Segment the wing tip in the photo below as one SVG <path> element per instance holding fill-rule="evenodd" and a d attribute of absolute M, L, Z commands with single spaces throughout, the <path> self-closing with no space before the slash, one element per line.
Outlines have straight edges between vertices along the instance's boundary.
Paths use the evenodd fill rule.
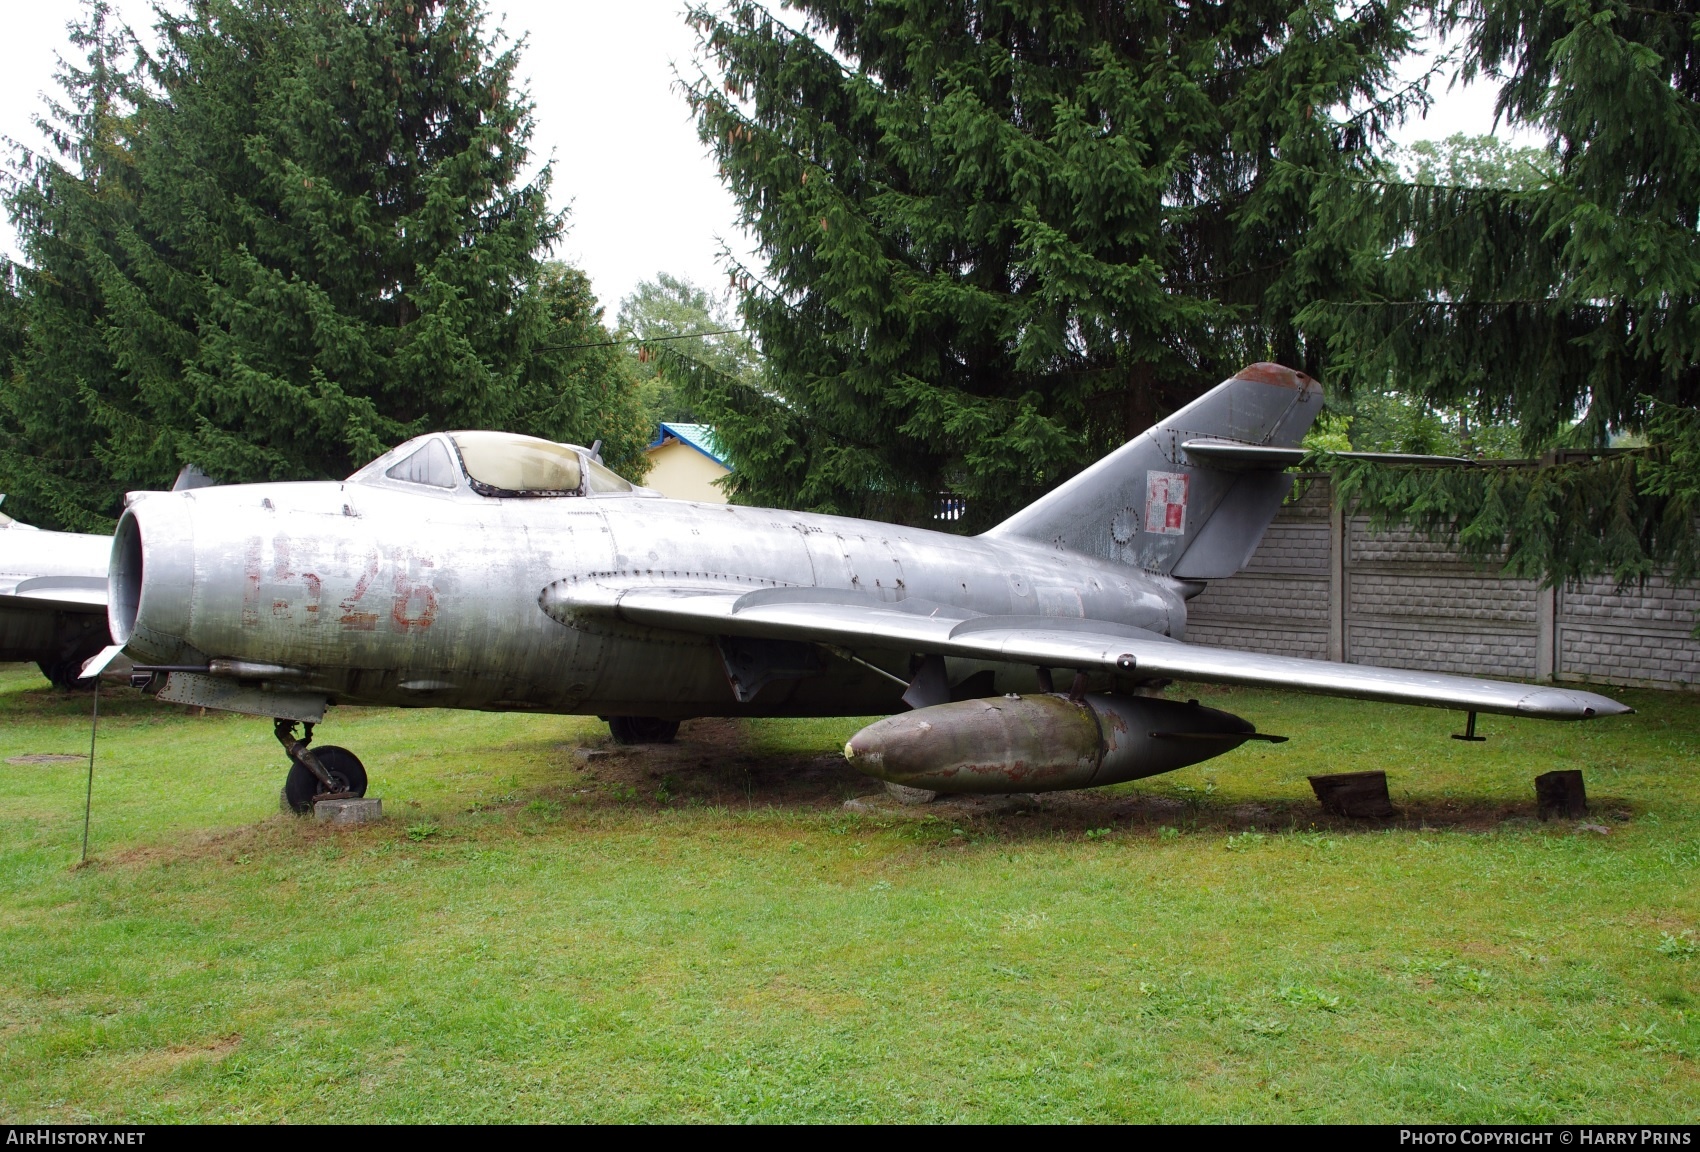
<path fill-rule="evenodd" d="M 1588 720 L 1635 713 L 1634 709 L 1620 702 L 1599 694 L 1580 690 L 1552 687 L 1547 687 L 1531 693 L 1518 703 L 1518 711 L 1540 716 L 1561 719 Z"/>

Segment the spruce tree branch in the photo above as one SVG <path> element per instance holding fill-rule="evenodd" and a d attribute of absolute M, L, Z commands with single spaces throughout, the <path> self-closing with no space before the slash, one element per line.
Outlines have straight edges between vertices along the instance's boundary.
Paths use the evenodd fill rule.
<path fill-rule="evenodd" d="M 807 32 L 794 29 L 780 20 L 763 4 L 751 1 L 747 7 L 761 10 L 770 28 L 779 30 L 788 46 L 800 42 L 817 55 L 821 61 L 832 65 L 845 79 L 859 75 L 845 66 Z M 695 24 L 700 16 L 701 24 L 722 28 L 728 27 L 724 22 L 712 14 L 706 6 L 698 6 L 689 10 L 687 22 Z M 704 33 L 699 28 L 698 35 L 699 43 L 707 44 Z"/>
<path fill-rule="evenodd" d="M 1423 75 L 1395 93 L 1389 93 L 1385 98 L 1372 103 L 1360 112 L 1338 122 L 1342 126 L 1361 122 L 1375 112 L 1385 110 L 1414 93 L 1420 91 L 1426 96 L 1428 82 L 1443 66 L 1451 61 L 1451 53 L 1438 59 Z M 1274 163 L 1279 164 L 1286 163 L 1278 158 Z"/>
<path fill-rule="evenodd" d="M 735 273 L 742 273 L 745 280 L 788 311 L 796 315 L 797 309 L 784 296 L 782 292 L 768 284 L 758 274 L 753 274 L 744 262 L 731 255 L 730 251 L 723 249 L 722 255 L 727 259 Z M 747 285 L 744 290 L 750 291 Z"/>

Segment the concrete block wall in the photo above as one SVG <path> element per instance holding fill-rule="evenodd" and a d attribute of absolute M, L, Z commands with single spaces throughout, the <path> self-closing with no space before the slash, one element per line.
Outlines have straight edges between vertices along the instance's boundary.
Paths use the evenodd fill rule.
<path fill-rule="evenodd" d="M 1187 638 L 1194 642 L 1317 659 L 1338 659 L 1331 645 L 1332 508 L 1326 483 L 1300 482 L 1295 499 L 1284 507 L 1243 572 L 1231 579 L 1211 582 L 1204 593 L 1189 602 Z"/>
<path fill-rule="evenodd" d="M 1700 611 L 1700 588 L 1677 588 L 1661 578 L 1619 594 L 1607 580 L 1557 590 L 1476 567 L 1447 546 L 1405 529 L 1374 532 L 1367 518 L 1346 515 L 1334 506 L 1326 477 L 1302 477 L 1297 498 L 1282 509 L 1244 573 L 1215 582 L 1189 603 L 1188 638 L 1194 642 L 1329 660 L 1515 679 L 1577 681 L 1678 689 L 1700 689 L 1700 641 L 1689 635 Z"/>

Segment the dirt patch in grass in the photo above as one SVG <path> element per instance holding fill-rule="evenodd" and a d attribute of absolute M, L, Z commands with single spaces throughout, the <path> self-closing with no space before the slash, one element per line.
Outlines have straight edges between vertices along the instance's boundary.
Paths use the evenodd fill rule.
<path fill-rule="evenodd" d="M 154 1078 L 174 1070 L 192 1061 L 201 1060 L 215 1061 L 224 1059 L 236 1049 L 242 1040 L 242 1035 L 234 1033 L 192 1045 L 176 1045 L 161 1049 L 153 1049 L 135 1053 L 115 1062 L 114 1071 L 119 1074 L 142 1078 Z"/>
<path fill-rule="evenodd" d="M 1309 831 L 1348 835 L 1400 830 L 1494 831 L 1510 825 L 1538 825 L 1533 797 L 1526 803 L 1495 801 L 1417 800 L 1396 803 L 1396 815 L 1384 819 L 1350 818 L 1329 815 L 1316 803 L 1283 798 L 1251 803 L 1221 804 L 1198 803 L 1157 793 L 1060 792 L 1004 796 L 942 796 L 929 804 L 903 804 L 879 792 L 847 803 L 846 808 L 885 817 L 945 819 L 970 823 L 982 831 L 1019 839 L 1022 835 L 1120 831 L 1159 836 L 1174 830 L 1221 833 Z M 1584 821 L 1554 820 L 1542 826 L 1567 831 L 1603 817 L 1591 816 Z M 1612 814 L 1617 823 L 1628 820 L 1632 814 L 1621 808 Z"/>
<path fill-rule="evenodd" d="M 752 748 L 743 721 L 723 718 L 702 718 L 683 723 L 675 743 L 621 746 L 604 739 L 573 750 L 574 762 L 604 795 L 634 800 L 642 797 L 664 803 L 696 803 L 710 806 L 741 807 L 751 803 L 785 809 L 832 808 L 848 799 L 882 790 L 881 783 L 855 772 L 837 751 L 808 755 L 777 754 Z"/>
<path fill-rule="evenodd" d="M 232 858 L 240 854 L 244 847 L 253 847 L 266 839 L 264 831 L 267 827 L 281 828 L 286 825 L 281 817 L 243 828 L 201 831 L 179 840 L 140 845 L 110 851 L 89 861 L 90 866 L 109 866 L 137 869 L 188 860 L 221 857 Z"/>
<path fill-rule="evenodd" d="M 673 744 L 620 746 L 604 739 L 571 749 L 573 761 L 592 785 L 588 792 L 604 804 L 751 806 L 796 812 L 841 808 L 886 818 L 938 819 L 973 823 L 978 833 L 1010 838 L 1109 829 L 1159 835 L 1167 828 L 1222 832 L 1310 830 L 1342 834 L 1419 829 L 1489 831 L 1510 825 L 1538 823 L 1532 783 L 1527 798 L 1394 797 L 1396 815 L 1385 819 L 1356 819 L 1329 815 L 1311 798 L 1274 797 L 1230 803 L 1200 790 L 1151 792 L 1139 788 L 983 796 L 943 796 L 927 804 L 905 804 L 889 796 L 881 782 L 858 773 L 837 753 L 805 755 L 779 753 L 754 747 L 743 722 L 715 717 L 685 722 Z M 1624 823 L 1634 815 L 1627 801 L 1603 795 L 1590 800 L 1591 813 L 1582 823 Z M 1578 821 L 1551 821 L 1545 826 L 1570 830 Z"/>
<path fill-rule="evenodd" d="M 728 1007 L 757 1016 L 790 1013 L 800 1013 L 823 1019 L 853 1018 L 867 1011 L 867 999 L 853 993 L 809 987 L 783 975 L 779 975 L 758 986 L 751 987 L 729 1001 Z"/>

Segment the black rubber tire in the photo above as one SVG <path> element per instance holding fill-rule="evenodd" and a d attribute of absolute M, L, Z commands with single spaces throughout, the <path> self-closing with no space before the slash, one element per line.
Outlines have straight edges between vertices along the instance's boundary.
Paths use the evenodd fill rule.
<path fill-rule="evenodd" d="M 680 721 L 649 717 L 616 716 L 608 718 L 608 724 L 614 743 L 621 745 L 654 744 L 666 744 L 674 741 L 680 725 Z"/>
<path fill-rule="evenodd" d="M 80 656 L 51 661 L 38 661 L 37 665 L 42 674 L 60 691 L 89 690 L 93 689 L 94 679 L 79 679 L 78 675 L 88 656 Z"/>
<path fill-rule="evenodd" d="M 330 790 L 351 792 L 357 796 L 364 796 L 368 782 L 366 770 L 360 760 L 350 750 L 337 746 L 326 746 L 313 749 L 320 762 L 341 787 Z M 284 786 L 284 800 L 295 813 L 304 814 L 311 812 L 315 798 L 323 789 L 317 778 L 301 764 L 292 762 Z"/>
<path fill-rule="evenodd" d="M 107 628 L 104 619 L 97 623 L 90 617 L 72 618 L 62 613 L 58 618 L 61 638 L 55 642 L 55 650 L 36 661 L 38 668 L 55 687 L 63 691 L 93 689 L 94 678 L 80 679 L 82 665 L 103 650 L 109 641 Z"/>

